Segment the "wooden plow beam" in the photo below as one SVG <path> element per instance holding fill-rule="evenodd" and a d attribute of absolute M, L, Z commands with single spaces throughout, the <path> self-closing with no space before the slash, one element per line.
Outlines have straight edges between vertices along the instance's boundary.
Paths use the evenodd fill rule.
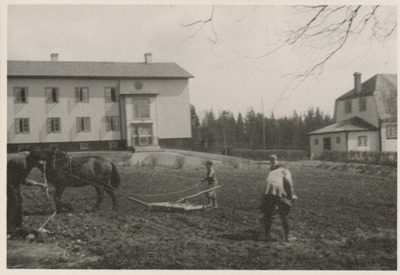
<path fill-rule="evenodd" d="M 152 211 L 168 211 L 166 212 L 180 211 L 184 212 L 185 211 L 202 210 L 208 207 L 205 205 L 194 205 L 186 201 L 186 199 L 198 196 L 202 194 L 206 193 L 221 187 L 221 185 L 219 185 L 197 193 L 196 194 L 184 197 L 175 202 L 164 202 L 148 203 L 129 196 L 123 196 L 126 197 L 126 198 L 146 206 L 146 209 Z"/>

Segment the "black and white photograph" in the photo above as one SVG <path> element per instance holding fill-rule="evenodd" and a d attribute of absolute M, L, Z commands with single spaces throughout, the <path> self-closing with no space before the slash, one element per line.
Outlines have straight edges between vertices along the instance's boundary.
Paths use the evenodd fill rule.
<path fill-rule="evenodd" d="M 33 272 L 97 271 L 170 272 L 288 271 L 293 273 L 311 271 L 397 271 L 397 114 L 398 4 L 394 1 L 218 1 L 158 2 L 118 1 L 57 1 L 35 2 L 7 0 L 1 2 L 1 80 L 1 157 L 2 197 L 2 274 L 29 274 Z"/>

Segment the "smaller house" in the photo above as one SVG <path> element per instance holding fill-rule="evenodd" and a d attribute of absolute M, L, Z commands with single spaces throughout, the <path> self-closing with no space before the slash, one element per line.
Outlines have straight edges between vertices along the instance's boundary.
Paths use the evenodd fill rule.
<path fill-rule="evenodd" d="M 324 151 L 388 151 L 397 152 L 397 74 L 378 74 L 369 79 L 361 84 L 361 73 L 354 73 L 354 88 L 336 99 L 335 104 L 335 111 L 334 118 L 336 123 L 308 133 L 310 137 L 310 148 L 311 152 L 314 157 L 320 157 Z"/>

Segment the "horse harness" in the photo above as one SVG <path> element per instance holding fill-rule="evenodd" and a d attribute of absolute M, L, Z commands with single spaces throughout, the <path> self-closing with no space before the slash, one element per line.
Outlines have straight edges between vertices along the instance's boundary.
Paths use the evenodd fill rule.
<path fill-rule="evenodd" d="M 71 173 L 72 173 L 72 157 L 67 153 L 66 153 L 64 158 L 56 159 L 54 155 L 52 159 L 51 167 L 56 170 L 60 170 L 56 168 L 56 162 L 61 161 L 66 159 L 68 162 L 68 169 L 69 167 L 68 172 Z"/>

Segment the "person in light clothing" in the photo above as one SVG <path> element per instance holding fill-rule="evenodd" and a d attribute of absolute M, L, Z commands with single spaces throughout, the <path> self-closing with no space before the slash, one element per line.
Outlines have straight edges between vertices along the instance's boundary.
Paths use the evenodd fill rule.
<path fill-rule="evenodd" d="M 287 241 L 293 240 L 295 238 L 290 237 L 289 233 L 288 214 L 290 213 L 293 199 L 298 199 L 294 192 L 292 177 L 290 172 L 287 168 L 279 167 L 274 170 L 270 172 L 266 180 L 266 187 L 262 197 L 261 209 L 265 215 L 261 220 L 264 227 L 266 241 L 271 239 L 270 233 L 272 224 L 272 217 L 277 206 L 278 212 L 282 223 L 285 239 Z"/>
<path fill-rule="evenodd" d="M 212 161 L 207 161 L 206 165 L 207 169 L 207 175 L 202 181 L 202 182 L 207 181 L 208 183 L 208 188 L 210 188 L 214 187 L 218 185 L 218 183 L 215 172 L 214 168 L 211 166 L 213 165 Z M 211 207 L 218 208 L 217 198 L 217 194 L 215 189 L 206 193 L 206 197 L 208 198 L 208 205 L 206 206 Z"/>

